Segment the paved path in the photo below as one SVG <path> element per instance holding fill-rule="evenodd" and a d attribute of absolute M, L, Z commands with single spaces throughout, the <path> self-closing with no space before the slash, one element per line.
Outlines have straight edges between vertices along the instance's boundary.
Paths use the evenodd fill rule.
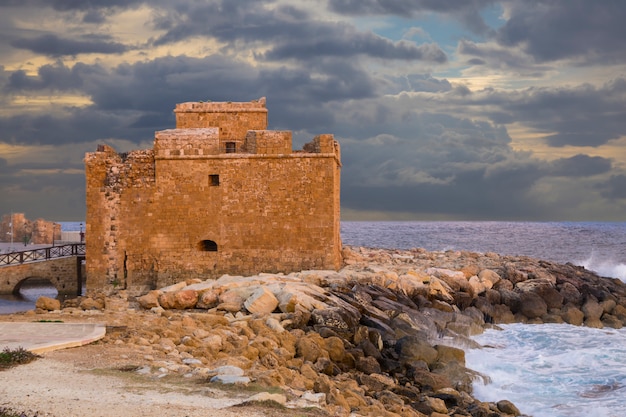
<path fill-rule="evenodd" d="M 38 354 L 58 349 L 81 346 L 98 340 L 104 337 L 106 332 L 106 328 L 105 324 L 83 323 L 26 322 L 0 322 L 0 350 L 4 350 L 5 348 L 14 349 L 21 347 L 34 353 Z"/>

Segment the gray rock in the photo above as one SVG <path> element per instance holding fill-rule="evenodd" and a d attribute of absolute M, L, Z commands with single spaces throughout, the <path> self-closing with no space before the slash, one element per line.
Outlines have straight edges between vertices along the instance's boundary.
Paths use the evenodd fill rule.
<path fill-rule="evenodd" d="M 238 367 L 230 365 L 224 365 L 226 366 L 221 366 L 216 368 L 211 371 L 219 375 L 242 376 L 244 375 L 244 370 Z"/>
<path fill-rule="evenodd" d="M 219 383 L 227 385 L 229 384 L 242 385 L 246 385 L 250 383 L 250 378 L 244 376 L 224 375 L 216 375 L 210 379 L 210 382 L 215 383 Z"/>

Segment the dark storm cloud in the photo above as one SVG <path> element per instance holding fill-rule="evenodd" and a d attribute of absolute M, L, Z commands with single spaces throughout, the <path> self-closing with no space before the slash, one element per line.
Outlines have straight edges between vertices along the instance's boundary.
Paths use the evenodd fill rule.
<path fill-rule="evenodd" d="M 154 130 L 150 129 L 133 129 L 128 126 L 134 121 L 133 114 L 124 114 L 120 112 L 111 112 L 97 111 L 91 108 L 82 109 L 74 108 L 61 115 L 35 114 L 24 114 L 13 116 L 0 117 L 0 130 L 2 134 L 1 141 L 7 143 L 20 143 L 26 145 L 76 143 L 95 141 L 111 138 L 122 138 L 137 141 L 152 139 Z"/>
<path fill-rule="evenodd" d="M 431 44 L 416 45 L 407 41 L 393 42 L 372 33 L 357 32 L 353 27 L 340 24 L 329 27 L 319 27 L 318 33 L 300 37 L 296 41 L 285 39 L 263 56 L 267 59 L 272 60 L 295 59 L 310 59 L 311 57 L 330 56 L 345 58 L 357 55 L 365 55 L 376 58 L 396 60 L 420 60 L 441 63 L 445 63 L 447 59 L 446 55 L 437 45 Z"/>
<path fill-rule="evenodd" d="M 612 175 L 604 186 L 602 194 L 606 197 L 612 200 L 619 199 L 626 199 L 626 175 Z"/>
<path fill-rule="evenodd" d="M 590 176 L 602 174 L 610 172 L 612 167 L 611 161 L 605 158 L 599 157 L 593 157 L 586 155 L 580 154 L 572 157 L 559 159 L 552 162 L 552 168 L 550 172 L 551 175 L 558 176 L 573 177 L 571 178 Z"/>
<path fill-rule="evenodd" d="M 176 4 L 171 10 L 162 10 L 153 15 L 152 24 L 154 28 L 166 32 L 153 41 L 155 45 L 162 45 L 200 36 L 213 38 L 230 45 L 236 41 L 248 43 L 252 48 L 264 43 L 268 44 L 294 41 L 298 39 L 304 40 L 312 36 L 323 36 L 325 31 L 337 34 L 334 24 L 321 21 L 306 11 L 293 6 L 282 5 L 271 8 L 266 7 L 271 2 L 262 2 L 255 0 L 240 0 L 235 2 L 227 0 L 219 0 L 208 2 L 192 2 Z M 225 51 L 232 47 L 228 46 Z"/>
<path fill-rule="evenodd" d="M 45 94 L 50 91 L 71 90 L 90 98 L 94 104 L 81 108 L 68 108 L 57 114 L 39 114 L 32 112 L 0 118 L 1 140 L 7 142 L 32 143 L 70 143 L 87 142 L 104 138 L 121 138 L 137 142 L 151 139 L 155 131 L 173 126 L 172 110 L 176 103 L 197 100 L 228 101 L 248 101 L 266 95 L 272 108 L 271 123 L 275 126 L 296 130 L 331 125 L 334 118 L 332 111 L 319 103 L 362 98 L 373 96 L 375 85 L 366 72 L 347 62 L 318 63 L 315 69 L 282 68 L 261 70 L 228 58 L 217 56 L 198 58 L 180 56 L 158 58 L 152 61 L 121 65 L 110 70 L 97 65 L 78 64 L 70 69 L 60 63 L 41 67 L 37 76 L 30 76 L 20 70 L 9 73 L 3 90 L 11 94 Z"/>
<path fill-rule="evenodd" d="M 552 202 L 557 190 L 550 192 L 551 197 L 544 199 L 538 190 L 549 190 L 554 181 L 580 180 L 579 190 L 584 189 L 581 183 L 601 185 L 603 176 L 612 170 L 611 160 L 604 158 L 581 155 L 549 162 L 533 158 L 530 152 L 515 152 L 511 147 L 511 140 L 503 126 L 447 114 L 447 110 L 431 104 L 429 96 L 400 96 L 395 100 L 376 100 L 377 104 L 369 106 L 365 100 L 351 107 L 345 106 L 335 112 L 340 118 L 334 131 L 338 137 L 349 136 L 352 140 L 342 142 L 342 205 L 348 209 L 370 211 L 432 213 L 453 218 L 480 219 L 513 219 L 534 218 L 549 219 L 560 216 L 559 198 Z M 564 192 L 558 196 L 569 199 L 568 208 L 583 203 L 586 198 L 584 192 L 569 196 Z M 499 97 L 498 104 L 514 103 L 515 95 Z M 343 119 L 353 121 L 350 125 L 344 124 Z M 434 114 L 424 109 L 440 112 Z"/>
<path fill-rule="evenodd" d="M 105 22 L 106 20 L 107 15 L 101 11 L 99 10 L 90 10 L 86 12 L 85 13 L 83 17 L 83 22 L 87 23 L 96 24 L 100 24 Z"/>
<path fill-rule="evenodd" d="M 392 212 L 435 213 L 440 216 L 458 219 L 488 220 L 521 220 L 531 218 L 549 220 L 562 215 L 557 199 L 557 204 L 542 201 L 533 191 L 537 184 L 550 177 L 549 168 L 542 161 L 526 159 L 515 162 L 506 161 L 492 165 L 484 160 L 467 160 L 467 168 L 458 167 L 448 172 L 452 179 L 443 183 L 433 182 L 409 183 L 398 181 L 395 185 L 392 181 L 381 185 L 372 185 L 355 177 L 342 188 L 342 206 L 348 209 L 369 211 Z M 570 203 L 570 207 L 586 200 L 585 196 L 579 193 Z M 350 166 L 344 157 L 344 171 L 350 170 Z M 414 165 L 421 165 L 422 160 L 415 160 Z M 614 181 L 614 186 L 618 186 L 619 181 Z M 585 190 L 581 185 L 578 190 Z"/>
<path fill-rule="evenodd" d="M 545 210 L 525 193 L 532 184 L 525 184 L 520 188 L 520 178 L 513 176 L 506 179 L 514 181 L 499 180 L 484 181 L 482 171 L 460 173 L 453 183 L 445 185 L 426 184 L 368 187 L 356 185 L 342 188 L 342 207 L 361 210 L 395 212 L 436 213 L 437 215 L 460 219 L 487 220 L 522 219 L 546 215 Z"/>
<path fill-rule="evenodd" d="M 49 90 L 56 91 L 75 90 L 82 86 L 83 81 L 81 74 L 82 70 L 87 67 L 83 64 L 77 64 L 71 69 L 61 64 L 54 65 L 44 65 L 38 69 L 38 77 L 28 76 L 24 70 L 18 70 L 13 72 L 8 76 L 8 80 L 3 89 L 8 92 L 17 91 Z"/>
<path fill-rule="evenodd" d="M 9 165 L 4 159 L 0 158 L 0 187 L 3 197 L 0 201 L 0 212 L 18 211 L 27 212 L 29 216 L 60 220 L 65 216 L 70 220 L 76 211 L 83 212 L 78 218 L 84 218 L 84 201 L 85 197 L 84 176 L 83 172 L 69 173 L 63 169 L 70 167 L 82 170 L 82 161 L 66 162 L 62 168 L 51 163 L 33 163 Z"/>
<path fill-rule="evenodd" d="M 626 108 L 624 104 L 626 100 L 626 81 L 622 78 L 598 87 L 586 85 L 570 88 L 535 88 L 526 90 L 521 96 L 512 95 L 513 100 L 504 105 L 504 109 L 515 115 L 515 119 L 528 125 L 540 131 L 557 133 L 546 136 L 547 143 L 552 146 L 600 146 L 611 140 L 626 135 Z"/>
<path fill-rule="evenodd" d="M 488 116 L 494 123 L 503 124 L 518 122 L 528 127 L 535 132 L 545 134 L 544 139 L 549 146 L 559 147 L 571 145 L 576 146 L 598 147 L 626 135 L 626 105 L 626 79 L 619 78 L 598 86 L 586 84 L 568 87 L 532 87 L 517 91 L 511 91 L 489 88 L 464 95 L 453 95 L 449 94 L 430 97 L 430 106 L 437 104 L 442 111 L 454 111 L 478 117 Z"/>
<path fill-rule="evenodd" d="M 263 42 L 269 47 L 268 51 L 256 57 L 270 60 L 279 61 L 287 59 L 308 60 L 324 57 L 333 57 L 344 59 L 359 55 L 382 59 L 405 60 L 421 60 L 438 63 L 447 62 L 447 56 L 437 45 L 431 44 L 418 45 L 407 41 L 394 42 L 370 32 L 361 32 L 345 22 L 333 23 L 318 21 L 303 11 L 290 7 L 280 7 L 270 10 L 264 8 L 261 2 L 217 2 L 213 4 L 203 4 L 181 8 L 176 17 L 171 15 L 167 18 L 161 16 L 153 21 L 156 27 L 167 29 L 166 33 L 154 41 L 155 45 L 166 44 L 197 36 L 211 37 L 229 44 L 239 41 L 248 42 L 252 48 Z"/>
<path fill-rule="evenodd" d="M 59 11 L 68 11 L 79 10 L 81 11 L 95 9 L 103 9 L 115 7 L 120 7 L 124 8 L 129 7 L 133 7 L 142 4 L 147 3 L 147 0 L 3 0 L 0 7 L 49 7 Z"/>
<path fill-rule="evenodd" d="M 159 14 L 155 16 L 153 24 L 157 29 L 166 30 L 164 34 L 153 41 L 155 45 L 167 44 L 198 36 L 212 37 L 227 44 L 238 40 L 253 43 L 292 37 L 298 39 L 302 34 L 317 26 L 310 15 L 293 7 L 280 7 L 270 10 L 264 7 L 264 2 L 245 0 L 234 2 L 225 0 L 205 3 L 182 4 L 165 14 Z"/>
<path fill-rule="evenodd" d="M 468 1 L 448 0 L 329 0 L 329 8 L 335 12 L 347 15 L 393 15 L 406 18 L 415 17 L 419 14 L 425 12 L 435 12 L 454 16 L 469 29 L 476 33 L 485 33 L 490 30 L 480 14 L 481 10 L 498 2 L 494 0 L 472 0 Z"/>
<path fill-rule="evenodd" d="M 333 115 L 320 104 L 328 101 L 360 98 L 373 95 L 373 82 L 364 71 L 346 62 L 319 63 L 315 68 L 302 69 L 282 67 L 274 69 L 259 69 L 241 62 L 218 56 L 195 58 L 181 56 L 158 58 L 153 61 L 117 67 L 110 75 L 90 84 L 86 90 L 98 109 L 110 110 L 127 109 L 160 113 L 169 116 L 175 103 L 194 100 L 231 101 L 247 101 L 267 95 L 272 110 L 270 120 L 274 126 L 289 126 L 293 130 L 327 123 Z"/>
<path fill-rule="evenodd" d="M 526 76 L 536 77 L 540 77 L 554 68 L 549 66 L 539 64 L 517 49 L 511 48 L 505 48 L 495 45 L 479 43 L 464 39 L 458 42 L 457 53 L 463 57 L 467 57 L 466 64 L 474 66 L 487 66 L 492 69 L 507 71 Z"/>
<path fill-rule="evenodd" d="M 585 65 L 597 65 L 601 63 L 622 63 L 626 61 L 626 24 L 626 3 L 621 0 L 590 1 L 586 0 L 554 0 L 550 1 L 518 0 L 511 3 L 510 18 L 497 32 L 496 38 L 499 43 L 509 47 L 517 45 L 539 62 L 547 62 L 562 59 L 570 59 Z"/>
<path fill-rule="evenodd" d="M 447 186 L 455 181 L 458 175 L 464 171 L 475 172 L 480 169 L 488 176 L 487 168 L 493 169 L 498 163 L 511 169 L 513 164 L 505 164 L 511 152 L 508 146 L 510 139 L 503 128 L 443 114 L 430 113 L 416 108 L 409 103 L 389 103 L 385 107 L 380 103 L 368 110 L 356 105 L 338 112 L 341 116 L 336 129 L 339 135 L 344 134 L 356 139 L 343 144 L 345 164 L 343 181 L 348 185 L 416 186 L 420 184 L 431 184 Z M 352 120 L 353 124 L 343 124 L 346 119 Z M 342 133 L 342 126 L 348 130 Z"/>
<path fill-rule="evenodd" d="M 79 193 L 84 189 L 84 185 L 85 177 L 83 172 L 77 173 L 55 172 L 53 174 L 49 171 L 45 171 L 38 175 L 30 173 L 29 175 L 13 175 L 10 180 L 3 183 L 20 189 L 20 192 L 38 193 L 51 188 L 63 189 L 68 192 Z"/>
<path fill-rule="evenodd" d="M 20 49 L 25 49 L 35 53 L 53 57 L 68 56 L 73 56 L 79 54 L 93 53 L 108 54 L 119 54 L 128 51 L 129 47 L 120 43 L 107 41 L 107 37 L 91 36 L 86 36 L 81 40 L 62 38 L 52 34 L 47 34 L 34 38 L 23 38 L 17 39 L 11 42 L 11 46 Z"/>
<path fill-rule="evenodd" d="M 0 158 L 0 178 L 8 173 L 9 173 L 9 168 L 7 162 L 7 160 L 3 158 Z"/>
<path fill-rule="evenodd" d="M 0 102 L 8 103 L 0 118 L 0 142 L 23 145 L 70 144 L 76 149 L 121 138 L 139 145 L 152 142 L 155 131 L 174 127 L 174 104 L 187 101 L 247 101 L 267 96 L 270 128 L 294 131 L 294 148 L 318 133 L 333 133 L 342 146 L 342 206 L 360 211 L 435 213 L 459 219 L 558 219 L 564 200 L 572 211 L 592 193 L 598 200 L 626 198 L 626 178 L 609 159 L 579 155 L 550 162 L 541 161 L 528 152 L 515 152 L 506 127 L 511 124 L 545 136 L 551 146 L 599 146 L 626 134 L 626 80 L 620 78 L 602 85 L 557 86 L 561 60 L 578 63 L 609 62 L 625 49 L 607 37 L 623 39 L 612 17 L 601 17 L 596 3 L 588 9 L 596 37 L 582 27 L 588 38 L 553 40 L 572 33 L 576 16 L 584 16 L 583 1 L 502 1 L 512 20 L 498 28 L 488 29 L 480 13 L 499 2 L 488 0 L 329 0 L 329 10 L 348 16 L 369 16 L 372 22 L 412 24 L 409 20 L 435 14 L 461 22 L 474 33 L 485 35 L 481 40 L 462 40 L 450 67 L 442 46 L 393 41 L 322 10 L 318 16 L 310 5 L 324 6 L 326 2 L 283 2 L 248 0 L 177 1 L 103 0 L 8 0 L 0 5 L 0 32 L 8 34 L 0 44 L 12 57 L 11 70 L 0 71 Z M 79 194 L 78 205 L 84 205 L 84 176 L 62 168 L 80 169 L 81 161 L 13 164 L 0 158 L 0 182 L 10 183 L 13 190 L 33 190 L 28 198 L 39 201 L 52 194 L 62 201 Z M 124 45 L 121 35 L 78 35 L 82 33 L 109 33 L 107 23 L 123 10 L 136 9 L 145 4 L 154 38 L 146 41 L 143 61 L 114 66 L 105 59 L 74 63 L 74 57 L 89 53 L 114 54 L 136 50 L 137 45 Z M 37 6 L 38 13 L 53 13 L 55 21 L 71 22 L 72 32 L 43 36 L 30 30 L 13 30 L 13 16 L 4 13 L 7 5 L 25 8 L 15 15 L 27 16 L 27 7 Z M 496 73 L 498 83 L 519 83 L 517 89 L 488 88 L 479 90 L 415 70 L 426 65 L 456 77 L 456 61 L 478 66 L 468 77 L 479 72 L 483 80 Z M 152 54 L 167 48 L 149 48 L 166 45 L 176 54 L 174 43 L 201 40 L 207 56 L 196 58 L 172 55 L 153 58 Z M 91 100 L 89 105 L 66 107 L 58 103 L 40 110 L 41 97 L 56 97 L 65 93 Z M 19 56 L 33 56 L 5 45 L 12 41 L 14 47 L 56 58 L 56 63 L 41 66 L 19 61 Z M 555 87 L 529 87 L 529 78 L 555 76 Z M 617 12 L 618 3 L 607 1 L 609 12 Z M 31 98 L 35 100 L 26 112 L 19 108 Z M 564 17 L 561 22 L 554 11 L 558 5 Z M 607 33 L 598 33 L 603 22 L 607 22 Z M 534 32 L 543 33 L 545 46 Z"/>

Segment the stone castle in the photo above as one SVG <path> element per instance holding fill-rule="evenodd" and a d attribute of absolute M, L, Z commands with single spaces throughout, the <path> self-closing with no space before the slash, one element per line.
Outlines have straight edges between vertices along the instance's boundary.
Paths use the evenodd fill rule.
<path fill-rule="evenodd" d="M 87 289 L 110 290 L 125 289 L 134 295 L 191 278 L 205 279 L 224 275 L 249 275 L 260 272 L 285 273 L 307 269 L 339 269 L 342 263 L 340 231 L 340 149 L 332 134 L 318 135 L 301 150 L 292 151 L 292 132 L 267 130 L 268 120 L 265 98 L 249 102 L 191 102 L 175 105 L 176 128 L 156 132 L 153 149 L 119 153 L 105 144 L 85 156 L 87 200 L 86 229 Z"/>

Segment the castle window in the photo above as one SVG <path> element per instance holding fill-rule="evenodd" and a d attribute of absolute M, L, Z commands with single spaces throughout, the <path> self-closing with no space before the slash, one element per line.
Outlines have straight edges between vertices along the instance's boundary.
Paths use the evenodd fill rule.
<path fill-rule="evenodd" d="M 212 174 L 210 175 L 209 176 L 209 185 L 212 186 L 219 186 L 220 183 L 218 174 Z"/>
<path fill-rule="evenodd" d="M 225 145 L 225 152 L 228 153 L 235 153 L 236 151 L 236 142 L 226 142 Z"/>
<path fill-rule="evenodd" d="M 199 242 L 198 247 L 199 250 L 204 251 L 217 252 L 218 248 L 217 247 L 217 243 L 211 240 L 203 240 Z"/>

